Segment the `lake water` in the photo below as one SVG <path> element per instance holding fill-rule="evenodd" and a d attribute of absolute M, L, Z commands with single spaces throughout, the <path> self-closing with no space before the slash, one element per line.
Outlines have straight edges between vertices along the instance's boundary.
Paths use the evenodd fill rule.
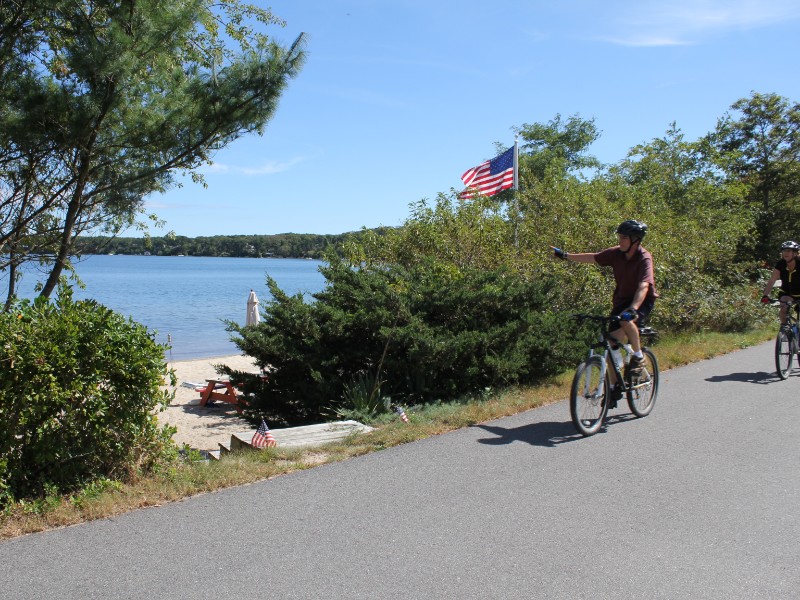
<path fill-rule="evenodd" d="M 238 354 L 239 350 L 230 340 L 231 333 L 225 331 L 224 319 L 244 325 L 247 300 L 250 290 L 254 288 L 262 307 L 270 297 L 266 285 L 266 276 L 270 275 L 289 296 L 301 292 L 307 295 L 323 290 L 326 281 L 319 271 L 320 261 L 303 259 L 135 256 L 111 256 L 97 255 L 86 257 L 75 267 L 86 288 L 73 287 L 75 299 L 90 298 L 148 327 L 160 344 L 171 339 L 172 349 L 166 352 L 169 360 L 182 360 Z M 33 297 L 35 282 L 44 278 L 29 272 L 20 285 L 20 297 Z"/>

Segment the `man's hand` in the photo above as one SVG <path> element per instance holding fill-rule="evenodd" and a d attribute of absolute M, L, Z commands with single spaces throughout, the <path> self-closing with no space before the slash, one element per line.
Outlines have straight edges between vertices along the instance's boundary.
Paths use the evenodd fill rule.
<path fill-rule="evenodd" d="M 771 298 L 769 296 L 765 295 L 764 294 L 761 298 L 761 303 L 768 304 L 772 302 Z"/>
<path fill-rule="evenodd" d="M 555 257 L 560 258 L 558 259 L 566 260 L 568 256 L 568 253 L 562 249 L 551 246 L 550 246 L 553 251 Z"/>

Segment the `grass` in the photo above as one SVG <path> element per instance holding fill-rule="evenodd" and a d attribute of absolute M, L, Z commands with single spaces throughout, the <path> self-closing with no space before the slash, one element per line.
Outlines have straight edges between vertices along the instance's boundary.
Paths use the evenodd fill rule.
<path fill-rule="evenodd" d="M 350 436 L 347 440 L 311 449 L 267 448 L 260 452 L 235 453 L 219 461 L 205 462 L 184 462 L 167 467 L 161 472 L 128 482 L 100 481 L 71 496 L 48 495 L 44 498 L 15 503 L 0 513 L 0 540 L 116 515 L 142 508 L 156 506 L 207 492 L 259 481 L 373 452 L 510 415 L 567 398 L 573 372 L 571 368 L 561 375 L 534 387 L 485 392 L 481 397 L 460 402 L 434 404 L 409 410 L 410 423 L 402 423 L 393 413 L 370 423 L 376 429 L 369 433 Z M 743 333 L 703 333 L 670 337 L 660 340 L 654 348 L 662 371 L 758 344 L 772 338 L 775 330 L 765 329 Z"/>

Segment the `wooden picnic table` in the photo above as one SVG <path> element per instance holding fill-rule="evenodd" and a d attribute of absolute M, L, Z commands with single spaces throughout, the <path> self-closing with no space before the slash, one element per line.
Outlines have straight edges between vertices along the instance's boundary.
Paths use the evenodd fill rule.
<path fill-rule="evenodd" d="M 229 380 L 225 379 L 206 379 L 207 385 L 199 390 L 201 396 L 200 401 L 200 406 L 206 406 L 210 401 L 217 400 L 235 405 L 236 408 L 239 413 L 243 413 L 243 405 L 247 403 L 242 397 L 240 400 L 237 390 Z"/>

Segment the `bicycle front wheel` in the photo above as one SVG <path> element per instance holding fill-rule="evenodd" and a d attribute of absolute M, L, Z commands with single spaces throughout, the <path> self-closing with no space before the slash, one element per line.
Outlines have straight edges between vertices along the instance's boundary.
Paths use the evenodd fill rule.
<path fill-rule="evenodd" d="M 792 368 L 794 354 L 796 353 L 794 336 L 782 328 L 777 335 L 775 343 L 775 362 L 778 376 L 783 380 L 787 379 Z"/>
<path fill-rule="evenodd" d="M 628 402 L 631 412 L 638 417 L 643 417 L 648 415 L 652 411 L 657 398 L 659 382 L 659 370 L 657 360 L 653 352 L 646 348 L 643 349 L 644 361 L 644 369 L 641 376 L 632 379 L 630 383 L 630 388 L 628 392 Z"/>
<path fill-rule="evenodd" d="M 577 369 L 572 383 L 570 399 L 570 410 L 573 423 L 578 432 L 585 436 L 594 435 L 602 426 L 608 407 L 608 382 L 602 382 L 602 361 L 600 357 L 594 356 L 579 365 Z"/>

